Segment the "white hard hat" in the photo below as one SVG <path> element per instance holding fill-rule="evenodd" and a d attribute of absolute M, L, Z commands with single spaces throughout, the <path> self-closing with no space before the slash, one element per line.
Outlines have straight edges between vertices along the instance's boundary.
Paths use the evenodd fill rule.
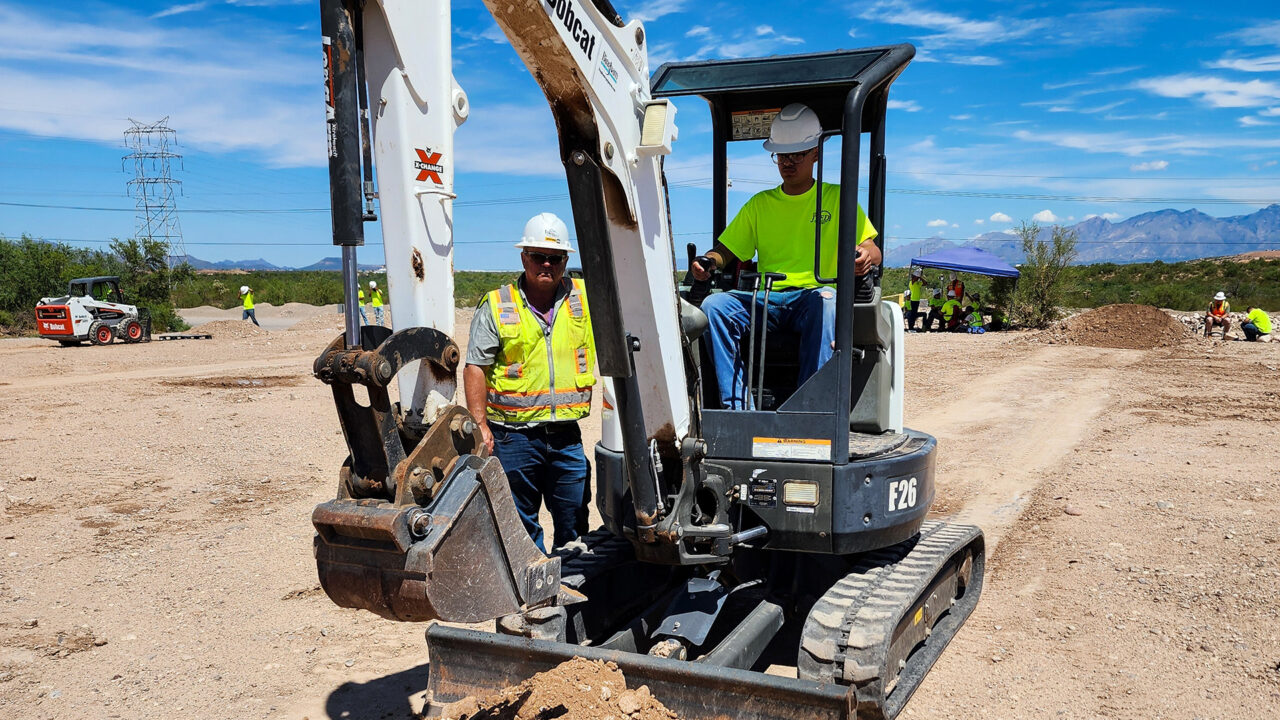
<path fill-rule="evenodd" d="M 922 274 L 923 268 L 920 266 L 912 266 L 911 273 L 913 276 Z"/>
<path fill-rule="evenodd" d="M 784 107 L 774 118 L 771 124 L 769 137 L 763 144 L 764 148 L 770 152 L 787 153 L 802 152 L 818 146 L 822 131 L 819 119 L 814 111 L 801 103 L 793 103 Z"/>
<path fill-rule="evenodd" d="M 377 284 L 376 281 L 369 281 L 369 287 L 372 288 L 377 288 Z"/>
<path fill-rule="evenodd" d="M 1216 293 L 1213 299 L 1216 301 L 1223 301 L 1227 299 L 1225 293 L 1220 291 L 1220 292 Z"/>
<path fill-rule="evenodd" d="M 576 252 L 570 245 L 567 227 L 565 223 L 553 213 L 540 213 L 529 220 L 525 225 L 523 237 L 515 246 L 524 249 L 534 249 L 560 251 L 568 253 Z"/>
<path fill-rule="evenodd" d="M 240 294 L 245 294 L 249 292 L 249 288 L 246 284 L 246 286 L 241 286 L 240 289 Z"/>
<path fill-rule="evenodd" d="M 951 298 L 955 298 L 956 294 L 954 290 L 948 290 L 947 293 L 947 297 Z"/>

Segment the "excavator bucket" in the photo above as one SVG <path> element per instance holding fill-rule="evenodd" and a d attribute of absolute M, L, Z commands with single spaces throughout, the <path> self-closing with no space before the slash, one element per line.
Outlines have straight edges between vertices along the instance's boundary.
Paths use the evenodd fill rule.
<path fill-rule="evenodd" d="M 615 663 L 627 679 L 629 688 L 647 685 L 658 700 L 684 720 L 853 720 L 855 704 L 854 693 L 846 687 L 707 664 L 651 656 L 642 654 L 475 631 L 435 624 L 426 633 L 430 654 L 428 716 L 438 716 L 444 706 L 470 696 L 482 698 L 576 657 Z"/>

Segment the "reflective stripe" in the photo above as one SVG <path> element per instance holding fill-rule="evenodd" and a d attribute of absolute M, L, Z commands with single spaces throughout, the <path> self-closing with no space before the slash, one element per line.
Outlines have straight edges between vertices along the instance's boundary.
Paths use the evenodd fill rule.
<path fill-rule="evenodd" d="M 571 290 L 567 298 L 567 303 L 572 317 L 582 317 L 583 312 L 579 286 L 577 282 L 574 282 Z"/>
<path fill-rule="evenodd" d="M 516 325 L 521 324 L 518 307 L 513 298 L 513 289 L 511 285 L 506 285 L 501 287 L 497 290 L 498 300 L 497 306 L 499 311 L 499 321 L 505 325 Z"/>
<path fill-rule="evenodd" d="M 578 373 L 586 373 L 588 370 L 587 353 L 586 348 L 578 348 L 576 352 L 577 358 Z"/>
<path fill-rule="evenodd" d="M 551 393 L 547 392 L 531 394 L 505 393 L 490 390 L 486 393 L 488 403 L 495 406 L 524 409 L 550 407 Z M 555 394 L 557 407 L 589 404 L 591 399 L 591 390 L 584 391 L 572 390 L 557 390 Z"/>

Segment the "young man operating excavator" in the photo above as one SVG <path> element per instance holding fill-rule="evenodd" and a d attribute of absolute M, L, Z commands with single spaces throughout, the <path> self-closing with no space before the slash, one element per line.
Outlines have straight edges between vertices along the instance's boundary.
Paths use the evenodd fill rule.
<path fill-rule="evenodd" d="M 794 103 L 783 108 L 774 119 L 764 148 L 771 153 L 782 181 L 778 187 L 758 193 L 747 202 L 704 257 L 716 263 L 715 269 L 698 260 L 691 265 L 695 280 L 706 281 L 713 270 L 737 259 L 757 257 L 759 273 L 785 273 L 786 278 L 777 282 L 764 313 L 770 328 L 799 333 L 800 384 L 814 373 L 833 355 L 836 288 L 819 283 L 814 274 L 814 222 L 822 224 L 822 249 L 821 268 L 824 278 L 836 277 L 840 197 L 840 185 L 823 183 L 821 212 L 816 211 L 816 182 L 812 174 L 818 155 L 822 129 L 816 113 L 804 104 Z M 709 321 L 709 344 L 723 407 L 730 409 L 750 409 L 750 402 L 740 341 L 750 325 L 752 292 L 731 291 L 709 295 L 701 306 Z M 873 240 L 878 234 L 859 205 L 856 220 L 857 251 L 855 273 L 863 275 L 881 262 L 882 254 Z M 765 301 L 757 298 L 755 312 L 760 313 Z"/>

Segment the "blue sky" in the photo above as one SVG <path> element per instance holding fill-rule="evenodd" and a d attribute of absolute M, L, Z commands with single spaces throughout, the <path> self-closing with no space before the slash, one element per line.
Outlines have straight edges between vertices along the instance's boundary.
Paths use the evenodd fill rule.
<path fill-rule="evenodd" d="M 653 69 L 667 61 L 783 54 L 912 42 L 919 52 L 891 94 L 887 234 L 891 245 L 936 235 L 957 241 L 1027 220 L 1069 223 L 1097 214 L 1116 220 L 1167 207 L 1196 208 L 1215 216 L 1247 214 L 1280 198 L 1280 10 L 1274 2 L 951 2 L 906 0 L 777 2 L 696 0 L 614 1 L 623 16 L 645 19 Z M 0 2 L 0 235 L 26 234 L 91 246 L 135 233 L 135 218 L 121 161 L 129 118 L 150 123 L 167 116 L 185 157 L 173 174 L 184 183 L 178 204 L 187 250 L 203 259 L 257 258 L 297 267 L 337 253 L 330 243 L 319 53 L 318 2 L 279 0 L 198 0 L 194 2 Z M 473 114 L 457 135 L 456 266 L 467 270 L 516 268 L 514 243 L 527 217 L 544 210 L 570 216 L 552 122 L 543 97 L 478 0 L 454 0 L 455 75 L 470 97 Z M 668 163 L 677 244 L 710 242 L 709 121 L 701 100 L 679 101 L 680 138 Z M 740 143 L 731 150 L 732 209 L 777 180 L 774 168 L 757 143 Z M 361 262 L 381 262 L 376 226 Z"/>

